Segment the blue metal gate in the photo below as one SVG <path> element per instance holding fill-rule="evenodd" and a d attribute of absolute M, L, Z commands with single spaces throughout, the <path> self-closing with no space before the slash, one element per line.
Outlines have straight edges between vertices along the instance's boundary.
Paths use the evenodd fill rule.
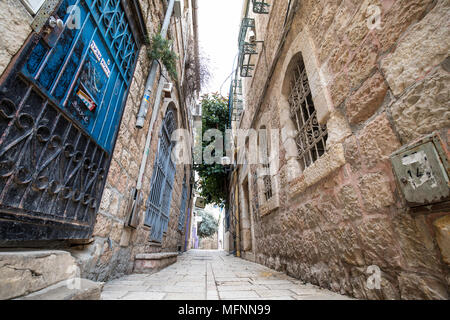
<path fill-rule="evenodd" d="M 147 208 L 144 225 L 151 227 L 150 240 L 158 242 L 162 242 L 163 234 L 167 229 L 170 212 L 170 207 L 172 196 L 173 185 L 176 169 L 174 162 L 172 160 L 171 155 L 174 144 L 171 140 L 171 136 L 176 128 L 176 120 L 174 110 L 169 110 L 166 114 L 160 134 L 158 145 L 158 153 L 155 161 L 151 183 L 151 188 L 149 197 L 147 201 Z"/>
<path fill-rule="evenodd" d="M 52 16 L 65 22 L 63 26 L 46 26 L 40 34 L 33 33 L 21 52 L 13 68 L 6 73 L 0 84 L 0 241 L 23 240 L 82 239 L 89 237 L 92 231 L 121 117 L 142 37 L 136 29 L 126 0 L 62 0 Z"/>

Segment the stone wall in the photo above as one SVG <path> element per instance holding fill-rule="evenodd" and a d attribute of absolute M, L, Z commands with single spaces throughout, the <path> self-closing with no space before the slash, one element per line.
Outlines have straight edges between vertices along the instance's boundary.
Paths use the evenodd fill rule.
<path fill-rule="evenodd" d="M 127 209 L 132 191 L 137 182 L 158 84 L 161 75 L 158 70 L 149 105 L 149 109 L 143 129 L 137 129 L 135 123 L 151 63 L 147 56 L 147 46 L 142 46 L 134 73 L 116 143 L 92 238 L 86 241 L 74 243 L 61 249 L 69 250 L 76 259 L 82 276 L 97 281 L 105 281 L 131 272 L 135 255 L 141 253 L 172 252 L 184 249 L 186 227 L 178 231 L 183 178 L 185 174 L 189 179 L 191 167 L 177 163 L 168 229 L 161 244 L 150 243 L 150 228 L 143 225 L 145 213 L 145 203 L 152 187 L 150 182 L 158 146 L 158 136 L 168 103 L 172 102 L 177 106 L 178 126 L 191 131 L 188 109 L 190 102 L 185 100 L 178 86 L 174 85 L 171 99 L 161 99 L 161 104 L 152 133 L 151 145 L 144 175 L 142 188 L 143 204 L 141 208 L 139 226 L 135 229 L 126 227 Z M 8 65 L 12 65 L 14 57 L 32 31 L 30 25 L 33 19 L 19 1 L 0 1 L 0 76 Z M 183 75 L 185 51 L 193 50 L 194 40 L 191 30 L 192 18 L 188 9 L 184 12 L 183 25 L 171 22 L 167 36 L 174 42 L 174 50 L 179 57 L 177 68 L 179 78 Z M 160 30 L 168 3 L 164 0 L 139 0 L 149 37 Z M 186 208 L 193 205 L 189 201 Z"/>
<path fill-rule="evenodd" d="M 394 1 L 364 0 L 310 0 L 300 1 L 287 34 L 283 40 L 288 1 L 272 0 L 270 16 L 255 16 L 259 40 L 264 40 L 253 77 L 245 80 L 245 109 L 240 128 L 258 128 L 269 113 L 271 127 L 281 129 L 289 124 L 282 87 L 290 60 L 298 52 L 302 53 L 319 121 L 328 126 L 327 152 L 323 157 L 302 172 L 292 176 L 292 145 L 287 137 L 281 137 L 279 169 L 275 174 L 279 180 L 279 207 L 262 217 L 260 210 L 257 191 L 252 181 L 256 166 L 240 174 L 248 177 L 251 208 L 254 218 L 252 228 L 254 235 L 253 252 L 258 262 L 303 280 L 344 294 L 366 299 L 447 299 L 449 295 L 449 209 L 431 214 L 412 216 L 396 184 L 389 156 L 403 145 L 434 131 L 438 131 L 448 151 L 450 140 L 449 48 L 450 38 L 450 0 L 398 0 Z M 381 269 L 381 288 L 372 290 L 367 287 L 368 267 L 374 265 Z M 381 28 L 370 29 L 373 10 L 372 4 L 381 10 Z"/>

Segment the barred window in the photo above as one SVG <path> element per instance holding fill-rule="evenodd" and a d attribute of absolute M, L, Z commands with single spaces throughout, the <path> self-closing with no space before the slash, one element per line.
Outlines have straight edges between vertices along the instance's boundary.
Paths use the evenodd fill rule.
<path fill-rule="evenodd" d="M 270 173 L 270 163 L 269 161 L 270 147 L 267 135 L 267 130 L 265 126 L 261 126 L 259 133 L 259 143 L 258 143 L 260 151 L 260 155 L 264 174 L 263 180 L 264 184 L 264 192 L 265 200 L 267 201 L 272 198 L 273 194 L 272 185 L 272 181 Z"/>
<path fill-rule="evenodd" d="M 303 169 L 307 168 L 325 153 L 326 141 L 328 135 L 326 125 L 320 125 L 317 120 L 316 111 L 312 100 L 312 96 L 303 60 L 301 58 L 293 72 L 289 100 L 291 116 L 295 123 L 297 131 L 295 139 L 298 149 L 298 157 Z"/>

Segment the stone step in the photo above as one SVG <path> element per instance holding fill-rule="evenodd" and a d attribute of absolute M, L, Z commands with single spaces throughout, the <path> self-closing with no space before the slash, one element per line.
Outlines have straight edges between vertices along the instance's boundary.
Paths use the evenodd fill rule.
<path fill-rule="evenodd" d="M 4 250 L 0 252 L 0 300 L 5 299 L 10 299 L 26 295 L 48 287 L 71 277 L 75 276 L 76 268 L 75 260 L 67 251 L 51 250 L 16 250 Z"/>
<path fill-rule="evenodd" d="M 177 261 L 178 253 L 176 252 L 167 252 L 163 253 L 139 254 L 135 255 L 134 270 L 135 273 L 154 273 L 176 262 Z"/>
<path fill-rule="evenodd" d="M 65 280 L 46 288 L 23 297 L 16 299 L 17 300 L 100 300 L 102 290 L 104 283 L 102 282 L 95 282 L 90 280 L 79 278 L 74 278 L 69 280 Z"/>

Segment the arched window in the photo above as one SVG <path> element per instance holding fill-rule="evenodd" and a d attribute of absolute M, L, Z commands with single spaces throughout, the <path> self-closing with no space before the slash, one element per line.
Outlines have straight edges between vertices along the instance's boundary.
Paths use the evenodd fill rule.
<path fill-rule="evenodd" d="M 158 147 L 158 153 L 155 161 L 151 185 L 150 195 L 147 201 L 147 208 L 144 225 L 151 227 L 150 240 L 158 242 L 162 242 L 163 234 L 167 229 L 169 218 L 173 186 L 176 168 L 171 156 L 171 152 L 175 143 L 171 141 L 171 136 L 176 128 L 176 119 L 175 110 L 169 108 L 164 119 L 159 138 Z"/>
<path fill-rule="evenodd" d="M 324 154 L 326 145 L 327 133 L 326 125 L 320 125 L 318 122 L 306 71 L 302 57 L 299 55 L 296 63 L 290 71 L 292 73 L 291 78 L 289 98 L 288 99 L 290 107 L 291 116 L 295 124 L 297 132 L 295 138 L 298 149 L 298 156 L 303 169 L 307 168 Z"/>

